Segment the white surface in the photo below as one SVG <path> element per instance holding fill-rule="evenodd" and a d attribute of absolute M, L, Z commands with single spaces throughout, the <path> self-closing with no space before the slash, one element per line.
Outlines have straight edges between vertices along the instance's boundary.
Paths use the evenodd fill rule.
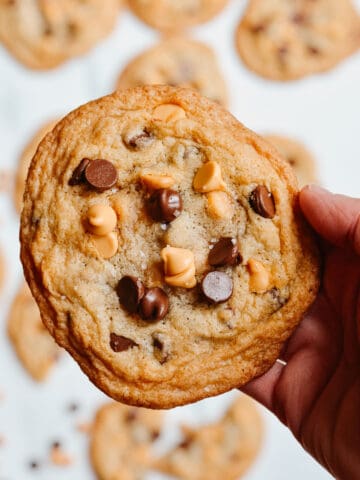
<path fill-rule="evenodd" d="M 5 391 L 5 398 L 0 404 L 0 433 L 6 436 L 6 445 L 0 448 L 0 480 L 26 480 L 36 478 L 44 480 L 85 480 L 94 478 L 87 460 L 87 440 L 74 429 L 77 422 L 90 419 L 95 407 L 106 399 L 88 381 L 69 357 L 64 358 L 47 383 L 36 386 L 26 375 L 17 361 L 6 339 L 5 322 L 9 304 L 21 279 L 21 270 L 18 258 L 18 225 L 10 197 L 0 194 L 0 243 L 6 254 L 7 266 L 6 285 L 1 298 L 0 371 L 0 390 Z M 224 13 L 209 24 L 194 30 L 194 36 L 211 44 L 217 51 L 228 81 L 231 98 L 231 111 L 244 123 L 255 130 L 293 135 L 306 143 L 318 159 L 322 183 L 333 190 L 358 196 L 360 172 L 359 111 L 360 55 L 355 56 L 330 73 L 289 84 L 272 83 L 261 79 L 248 72 L 237 58 L 234 48 L 233 34 L 243 3 L 235 0 Z M 157 34 L 140 24 L 129 14 L 123 14 L 119 20 L 118 28 L 108 39 L 87 55 L 49 73 L 37 73 L 26 70 L 14 61 L 4 50 L 0 49 L 0 168 L 15 168 L 19 152 L 30 136 L 43 121 L 63 114 L 89 100 L 110 92 L 119 71 L 133 55 L 156 41 Z M 304 453 L 281 424 L 272 416 L 264 412 L 267 428 L 266 441 L 258 461 L 245 480 L 301 480 L 305 479 L 321 480 L 330 478 L 308 455 Z M 168 416 L 170 424 L 187 418 L 191 421 L 207 421 L 217 415 L 224 407 L 224 396 L 170 412 Z M 50 442 L 60 439 L 77 461 L 70 469 L 56 468 L 48 464 L 34 473 L 27 468 L 27 462 L 32 459 L 46 460 Z M 82 407 L 78 413 L 68 414 L 65 407 L 72 401 L 78 401 Z"/>

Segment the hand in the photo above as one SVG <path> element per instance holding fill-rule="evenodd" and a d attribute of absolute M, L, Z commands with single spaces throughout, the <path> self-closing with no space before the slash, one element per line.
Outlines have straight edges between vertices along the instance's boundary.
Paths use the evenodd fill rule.
<path fill-rule="evenodd" d="M 256 399 L 277 415 L 282 422 L 287 425 L 303 447 L 335 477 L 344 480 L 360 480 L 360 200 L 332 194 L 318 187 L 311 186 L 304 189 L 300 195 L 300 205 L 307 219 L 321 237 L 324 260 L 322 287 L 314 304 L 286 345 L 281 358 L 287 365 L 277 362 L 265 375 L 247 384 L 243 391 Z"/>

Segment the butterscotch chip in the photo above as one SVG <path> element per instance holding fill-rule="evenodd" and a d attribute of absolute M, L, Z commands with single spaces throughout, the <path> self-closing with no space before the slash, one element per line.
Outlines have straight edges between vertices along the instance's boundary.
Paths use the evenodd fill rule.
<path fill-rule="evenodd" d="M 153 114 L 155 119 L 166 122 L 175 122 L 182 119 L 186 117 L 186 113 L 180 106 L 172 104 L 163 104 L 156 107 Z"/>
<path fill-rule="evenodd" d="M 55 1 L 41 0 L 34 1 L 20 0 L 11 1 L 3 0 L 0 3 L 0 38 L 2 42 L 14 56 L 18 60 L 29 68 L 43 70 L 53 68 L 71 58 L 85 53 L 99 41 L 110 33 L 115 25 L 119 10 L 119 0 L 89 0 L 85 2 L 70 0 Z"/>
<path fill-rule="evenodd" d="M 226 192 L 218 191 L 212 191 L 207 194 L 207 198 L 208 202 L 207 209 L 210 216 L 217 219 L 231 219 L 234 214 L 234 208 L 231 200 L 229 196 Z"/>
<path fill-rule="evenodd" d="M 51 461 L 54 465 L 63 467 L 68 466 L 70 466 L 73 462 L 74 461 L 72 457 L 68 454 L 62 450 L 61 446 L 59 446 L 55 445 L 51 450 L 50 457 Z"/>
<path fill-rule="evenodd" d="M 97 204 L 89 207 L 86 217 L 86 229 L 91 233 L 98 236 L 103 236 L 107 235 L 114 230 L 117 224 L 117 217 L 115 212 L 113 208 L 108 205 L 104 204 Z"/>
<path fill-rule="evenodd" d="M 250 275 L 250 289 L 254 292 L 259 293 L 263 293 L 269 289 L 270 281 L 270 273 L 262 263 L 256 260 L 251 258 L 248 262 L 248 268 Z"/>
<path fill-rule="evenodd" d="M 174 178 L 168 175 L 156 174 L 148 173 L 150 174 L 142 174 L 140 178 L 141 178 L 142 183 L 149 189 L 155 190 L 162 189 L 168 189 L 172 187 L 173 186 L 175 182 Z"/>
<path fill-rule="evenodd" d="M 334 67 L 359 48 L 360 18 L 351 0 L 321 0 L 301 2 L 296 2 L 260 0 L 250 0 L 237 30 L 236 39 L 237 48 L 242 59 L 249 68 L 264 77 L 285 82 L 328 70 Z"/>
<path fill-rule="evenodd" d="M 92 242 L 93 242 L 99 254 L 102 258 L 107 259 L 111 258 L 117 253 L 119 245 L 118 241 L 118 237 L 116 232 L 111 232 L 103 236 L 97 236 L 95 234 L 92 238 Z"/>
<path fill-rule="evenodd" d="M 70 352 L 93 382 L 117 401 L 155 408 L 169 408 L 221 393 L 242 385 L 267 371 L 277 359 L 283 345 L 317 294 L 319 278 L 318 253 L 313 237 L 297 207 L 297 184 L 291 168 L 269 144 L 243 126 L 223 108 L 191 90 L 160 86 L 148 86 L 115 93 L 81 107 L 63 119 L 41 144 L 34 158 L 27 183 L 21 229 L 22 259 L 26 276 L 39 303 L 44 321 L 58 342 Z M 111 189 L 100 191 L 85 185 L 70 187 L 68 182 L 82 158 L 105 158 L 117 171 L 117 182 Z M 232 200 L 233 214 L 229 222 L 208 215 L 208 194 L 220 188 Z M 97 255 L 91 237 L 97 232 L 101 237 L 116 232 L 121 246 L 110 259 Z M 151 192 L 138 181 L 143 172 L 167 174 L 176 179 L 176 186 Z M 269 286 L 254 291 L 250 287 L 249 258 L 260 262 L 271 275 Z M 180 106 L 186 113 L 186 121 L 165 122 L 154 119 L 154 111 L 158 105 Z M 151 132 L 153 142 L 147 148 L 132 147 L 124 140 L 130 129 L 134 132 Z M 106 206 L 112 221 L 104 221 L 105 215 L 94 215 L 93 232 L 86 230 L 87 212 L 96 205 Z M 124 277 L 134 277 L 143 284 L 144 296 L 137 285 L 119 298 L 118 283 Z M 120 195 L 122 210 L 131 212 L 131 221 L 116 213 L 113 207 Z M 219 313 L 228 309 L 232 312 L 230 320 L 222 319 Z M 253 193 L 260 186 L 265 187 L 258 194 Z M 134 304 L 129 310 L 126 300 Z"/>

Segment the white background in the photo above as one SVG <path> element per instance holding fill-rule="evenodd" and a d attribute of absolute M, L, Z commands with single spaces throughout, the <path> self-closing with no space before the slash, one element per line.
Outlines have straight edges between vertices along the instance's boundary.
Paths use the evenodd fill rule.
<path fill-rule="evenodd" d="M 30 380 L 18 363 L 6 338 L 5 323 L 9 305 L 21 280 L 21 270 L 18 258 L 18 221 L 9 195 L 0 194 L 0 244 L 5 253 L 7 266 L 5 287 L 2 292 L 0 315 L 0 389 L 6 396 L 0 403 L 0 435 L 6 436 L 6 444 L 0 448 L 0 480 L 26 480 L 35 478 L 43 480 L 85 480 L 94 478 L 88 463 L 87 439 L 74 428 L 77 422 L 90 419 L 94 409 L 106 399 L 83 375 L 71 359 L 65 355 L 45 385 L 36 385 Z M 360 102 L 359 97 L 360 75 L 360 55 L 354 56 L 332 72 L 293 83 L 283 84 L 266 81 L 248 72 L 237 57 L 234 47 L 234 31 L 244 5 L 242 0 L 231 2 L 228 8 L 212 22 L 193 31 L 194 36 L 210 44 L 216 49 L 229 86 L 232 112 L 247 126 L 259 132 L 270 132 L 286 134 L 300 138 L 317 156 L 322 184 L 333 190 L 359 197 L 360 159 Z M 33 132 L 46 120 L 65 114 L 82 103 L 110 92 L 121 69 L 136 54 L 156 41 L 157 34 L 141 24 L 128 13 L 119 16 L 118 27 L 105 41 L 87 55 L 48 73 L 39 73 L 28 71 L 15 62 L 4 50 L 0 49 L 0 169 L 15 169 L 19 153 Z M 248 474 L 245 480 L 295 480 L 312 479 L 321 480 L 330 478 L 296 443 L 282 425 L 270 414 L 263 412 L 266 425 L 266 437 L 262 452 L 256 464 Z M 170 427 L 187 418 L 191 423 L 208 421 L 219 416 L 229 399 L 228 395 L 169 412 L 167 416 Z M 59 440 L 75 458 L 74 465 L 66 469 L 52 466 L 47 462 L 48 450 L 52 440 Z M 40 470 L 33 472 L 28 469 L 27 462 L 36 458 L 45 463 Z M 76 400 L 81 407 L 78 413 L 69 414 L 66 410 L 68 403 Z M 169 437 L 175 436 L 175 428 L 168 428 Z"/>

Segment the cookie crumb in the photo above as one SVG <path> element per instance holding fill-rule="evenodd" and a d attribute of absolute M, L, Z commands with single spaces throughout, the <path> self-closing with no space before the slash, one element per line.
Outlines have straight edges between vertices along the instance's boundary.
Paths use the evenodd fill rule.
<path fill-rule="evenodd" d="M 73 458 L 65 452 L 62 450 L 60 442 L 54 442 L 51 449 L 50 455 L 50 459 L 53 464 L 57 466 L 70 466 L 73 462 Z"/>

